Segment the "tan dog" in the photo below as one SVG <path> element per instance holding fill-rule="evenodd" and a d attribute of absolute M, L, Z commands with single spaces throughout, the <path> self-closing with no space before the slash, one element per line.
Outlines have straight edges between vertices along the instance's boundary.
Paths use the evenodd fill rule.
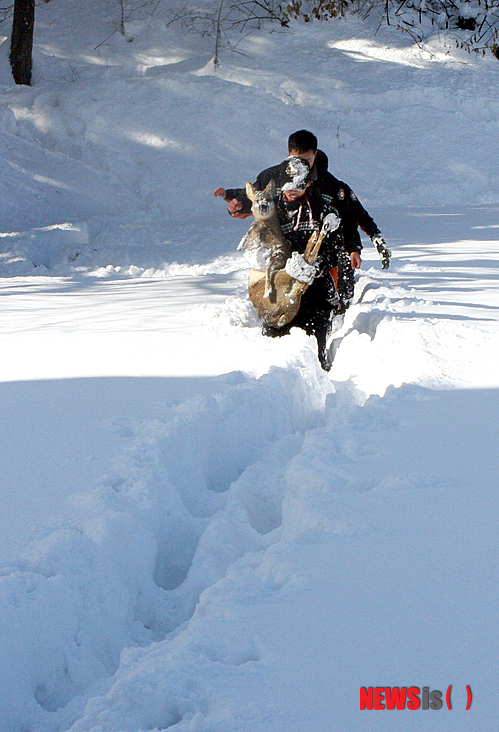
<path fill-rule="evenodd" d="M 275 303 L 276 299 L 275 280 L 276 273 L 283 269 L 290 254 L 290 248 L 281 230 L 274 201 L 275 191 L 275 185 L 272 179 L 263 192 L 255 190 L 251 183 L 246 183 L 246 194 L 252 202 L 252 212 L 255 219 L 248 231 L 241 240 L 237 248 L 239 250 L 246 249 L 248 253 L 262 248 L 268 250 L 266 254 L 264 297 Z M 257 270 L 251 272 L 259 273 L 263 279 L 263 274 Z"/>
<path fill-rule="evenodd" d="M 250 299 L 262 321 L 269 326 L 280 328 L 290 323 L 298 313 L 303 295 L 310 285 L 296 279 L 283 268 L 275 274 L 275 287 L 276 295 L 273 301 L 265 295 L 264 286 L 264 273 L 253 269 L 250 273 L 248 290 Z M 306 263 L 311 265 L 315 262 L 322 244 L 328 233 L 339 227 L 339 219 L 333 214 L 329 214 L 324 220 L 320 231 L 314 231 L 308 241 L 303 257 Z"/>

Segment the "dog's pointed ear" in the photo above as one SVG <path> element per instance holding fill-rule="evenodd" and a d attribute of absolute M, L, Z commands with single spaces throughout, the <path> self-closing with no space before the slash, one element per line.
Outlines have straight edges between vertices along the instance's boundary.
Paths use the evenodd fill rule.
<path fill-rule="evenodd" d="M 246 194 L 249 199 L 253 202 L 255 201 L 255 193 L 253 185 L 249 182 L 247 182 L 246 185 Z"/>
<path fill-rule="evenodd" d="M 264 191 L 264 192 L 267 196 L 271 198 L 275 198 L 277 194 L 277 190 L 275 180 L 271 179 L 267 185 Z"/>

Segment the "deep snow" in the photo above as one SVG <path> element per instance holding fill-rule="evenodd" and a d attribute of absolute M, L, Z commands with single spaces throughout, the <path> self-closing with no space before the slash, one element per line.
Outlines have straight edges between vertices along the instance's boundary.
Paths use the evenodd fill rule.
<path fill-rule="evenodd" d="M 96 49 L 117 21 L 112 3 L 67 1 L 37 6 L 34 86 L 16 89 L 9 75 L 7 41 L 1 46 L 0 171 L 1 419 L 0 732 L 229 732 L 328 730 L 491 730 L 497 727 L 497 482 L 499 186 L 497 60 L 469 57 L 436 39 L 423 49 L 391 30 L 355 19 L 249 34 L 215 71 L 210 40 L 183 35 L 161 15 L 129 24 L 130 43 L 117 34 Z M 368 240 L 352 306 L 335 338 L 334 368 L 327 376 L 318 366 L 313 341 L 299 331 L 278 340 L 264 339 L 246 294 L 247 268 L 235 247 L 250 222 L 233 222 L 211 192 L 218 185 L 237 186 L 284 157 L 287 134 L 301 126 L 315 130 L 336 174 L 352 186 L 384 232 L 393 253 L 392 268 L 384 272 Z M 453 711 L 359 712 L 360 686 L 426 686 L 444 691 L 453 684 Z M 473 690 L 473 708 L 465 712 L 467 683 Z"/>

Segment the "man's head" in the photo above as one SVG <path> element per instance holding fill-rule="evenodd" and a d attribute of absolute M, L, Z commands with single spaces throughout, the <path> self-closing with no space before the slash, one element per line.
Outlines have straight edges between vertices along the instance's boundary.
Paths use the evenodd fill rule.
<path fill-rule="evenodd" d="M 305 159 L 309 164 L 312 167 L 314 163 L 318 145 L 316 136 L 312 133 L 306 130 L 300 130 L 291 134 L 288 139 L 288 151 L 290 155 L 297 156 Z"/>
<path fill-rule="evenodd" d="M 286 201 L 293 201 L 301 198 L 310 184 L 311 176 L 310 166 L 306 159 L 299 156 L 290 156 L 280 164 L 278 175 L 278 184 L 282 191 Z"/>

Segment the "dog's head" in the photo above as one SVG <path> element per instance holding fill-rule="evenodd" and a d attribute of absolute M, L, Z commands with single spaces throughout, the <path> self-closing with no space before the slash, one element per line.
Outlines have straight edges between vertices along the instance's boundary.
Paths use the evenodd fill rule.
<path fill-rule="evenodd" d="M 276 206 L 273 199 L 276 194 L 275 182 L 272 179 L 263 191 L 255 190 L 252 184 L 248 182 L 246 185 L 246 193 L 248 197 L 252 202 L 252 212 L 256 220 L 263 220 L 271 218 L 275 214 Z"/>

